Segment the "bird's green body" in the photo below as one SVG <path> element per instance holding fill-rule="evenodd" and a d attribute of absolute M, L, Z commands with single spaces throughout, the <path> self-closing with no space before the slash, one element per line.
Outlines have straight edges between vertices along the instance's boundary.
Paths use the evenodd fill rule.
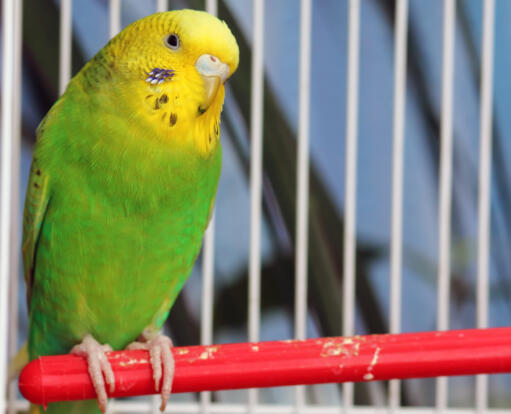
<path fill-rule="evenodd" d="M 199 249 L 217 186 L 221 163 L 220 145 L 206 160 L 190 147 L 169 145 L 158 140 L 146 140 L 141 147 L 139 138 L 147 134 L 147 125 L 136 122 L 126 123 L 119 102 L 113 102 L 114 96 L 101 96 L 89 113 L 81 100 L 89 99 L 85 90 L 72 85 L 56 107 L 48 114 L 49 120 L 42 125 L 43 138 L 38 142 L 27 201 L 27 210 L 43 195 L 46 207 L 38 239 L 30 307 L 31 322 L 29 346 L 30 357 L 66 352 L 89 332 L 101 343 L 108 343 L 115 349 L 122 349 L 152 323 L 160 327 L 174 300 L 190 272 Z M 114 106 L 120 111 L 109 115 L 107 125 L 99 114 Z"/>
<path fill-rule="evenodd" d="M 51 109 L 39 127 L 25 204 L 23 238 L 23 254 L 30 315 L 28 349 L 30 359 L 45 355 L 67 353 L 87 335 L 91 335 L 100 343 L 107 343 L 114 349 L 123 349 L 147 328 L 157 331 L 164 322 L 175 299 L 191 271 L 212 211 L 221 165 L 219 119 L 224 97 L 223 84 L 216 83 L 214 94 L 205 90 L 201 70 L 219 64 L 216 56 L 210 59 L 209 50 L 228 64 L 230 74 L 237 68 L 237 45 L 224 23 L 205 13 L 184 10 L 154 15 L 133 24 L 115 38 L 87 64 L 70 83 L 65 93 Z M 88 413 L 97 411 L 94 403 L 50 403 L 48 413 Z M 173 77 L 157 83 L 148 78 L 155 68 L 172 69 Z M 184 46 L 178 50 L 170 50 L 163 40 L 170 33 L 178 33 Z M 196 70 L 195 61 L 203 62 Z M 211 35 L 216 41 L 207 41 Z"/>

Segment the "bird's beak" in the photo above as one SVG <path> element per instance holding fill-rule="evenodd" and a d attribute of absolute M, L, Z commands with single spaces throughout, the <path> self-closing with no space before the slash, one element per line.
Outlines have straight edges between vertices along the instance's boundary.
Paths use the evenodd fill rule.
<path fill-rule="evenodd" d="M 209 107 L 215 98 L 219 89 L 220 85 L 224 83 L 228 76 L 230 71 L 229 66 L 215 56 L 208 54 L 203 54 L 196 60 L 195 67 L 203 79 L 206 93 L 206 100 L 200 104 L 199 109 L 201 113 L 205 112 Z"/>

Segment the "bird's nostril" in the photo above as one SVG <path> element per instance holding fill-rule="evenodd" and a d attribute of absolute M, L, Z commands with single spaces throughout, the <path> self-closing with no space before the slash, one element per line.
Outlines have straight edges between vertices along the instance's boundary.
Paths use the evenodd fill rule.
<path fill-rule="evenodd" d="M 212 62 L 216 62 L 217 60 L 214 56 L 210 56 L 210 58 Z"/>

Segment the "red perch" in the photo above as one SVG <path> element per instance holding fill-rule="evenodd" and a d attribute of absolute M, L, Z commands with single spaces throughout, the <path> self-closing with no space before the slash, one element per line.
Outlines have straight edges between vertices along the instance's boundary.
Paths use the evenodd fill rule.
<path fill-rule="evenodd" d="M 301 341 L 295 340 L 203 346 L 176 347 L 172 349 L 176 364 L 172 393 L 195 392 L 199 391 L 308 384 L 351 382 L 489 373 L 511 372 L 511 328 L 491 328 L 454 331 L 322 338 Z M 88 374 L 86 362 L 82 357 L 70 355 L 42 357 L 29 363 L 22 372 L 19 381 L 19 388 L 24 397 L 34 403 L 44 405 L 56 401 L 90 399 L 95 398 L 95 393 Z M 155 393 L 152 372 L 147 351 L 120 351 L 107 354 L 115 375 L 115 390 L 109 397 L 124 397 Z"/>

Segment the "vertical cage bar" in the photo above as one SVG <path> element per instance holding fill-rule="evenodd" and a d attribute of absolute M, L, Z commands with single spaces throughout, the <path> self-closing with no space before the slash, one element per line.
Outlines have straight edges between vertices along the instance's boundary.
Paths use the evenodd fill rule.
<path fill-rule="evenodd" d="M 212 343 L 213 339 L 213 318 L 214 278 L 214 253 L 215 217 L 213 212 L 212 217 L 205 235 L 204 242 L 204 250 L 202 274 L 203 274 L 201 309 L 201 344 L 208 345 Z M 205 414 L 210 412 L 211 396 L 211 392 L 201 392 L 200 401 L 200 413 Z M 206 11 L 215 15 L 217 14 L 217 0 L 206 0 Z"/>
<path fill-rule="evenodd" d="M 205 234 L 204 243 L 204 251 L 202 271 L 203 276 L 201 308 L 201 329 L 200 333 L 201 339 L 201 344 L 208 345 L 212 343 L 213 337 L 213 307 L 214 285 L 214 252 L 215 218 L 213 212 L 209 225 Z M 207 6 L 207 10 L 210 14 L 213 7 L 214 12 L 216 9 L 216 4 L 211 6 L 211 3 L 216 3 L 216 0 L 209 0 Z M 204 393 L 201 395 L 209 395 L 209 393 Z"/>
<path fill-rule="evenodd" d="M 168 10 L 168 0 L 157 0 L 157 3 L 156 8 L 157 12 L 163 12 Z"/>
<path fill-rule="evenodd" d="M 211 14 L 216 16 L 218 13 L 218 0 L 206 0 L 206 11 Z"/>
<path fill-rule="evenodd" d="M 121 7 L 120 0 L 109 0 L 109 34 L 110 38 L 114 37 L 120 31 L 121 25 Z"/>
<path fill-rule="evenodd" d="M 295 279 L 295 339 L 305 339 L 307 335 L 306 329 L 307 309 L 307 278 L 308 256 L 308 215 L 309 205 L 308 201 L 309 193 L 309 162 L 310 86 L 311 33 L 312 8 L 310 0 L 302 0 L 300 6 L 300 45 L 299 68 L 299 112 L 297 168 L 297 182 L 296 243 L 295 266 L 296 270 Z M 301 412 L 306 404 L 305 397 L 305 390 L 304 386 L 297 386 L 296 391 L 296 398 L 295 402 L 296 412 Z"/>
<path fill-rule="evenodd" d="M 493 64 L 494 42 L 494 25 L 495 5 L 494 0 L 485 0 L 483 4 L 483 32 L 482 36 L 481 89 L 480 130 L 479 194 L 478 223 L 478 267 L 476 300 L 477 328 L 488 328 L 489 310 L 489 268 L 490 236 L 491 174 L 492 124 Z M 480 414 L 486 411 L 488 399 L 488 375 L 478 375 L 476 379 L 476 411 Z"/>
<path fill-rule="evenodd" d="M 69 81 L 71 76 L 72 50 L 72 0 L 61 0 L 60 17 L 60 38 L 59 71 L 59 92 L 61 96 L 64 93 L 66 86 Z"/>
<path fill-rule="evenodd" d="M 350 336 L 354 334 L 355 307 L 355 260 L 356 238 L 356 205 L 357 159 L 358 111 L 359 47 L 360 5 L 359 0 L 350 0 L 348 15 L 348 59 L 347 82 L 346 149 L 345 192 L 345 208 L 343 286 L 343 335 Z M 343 399 L 345 412 L 349 412 L 353 403 L 353 384 L 347 382 L 343 387 Z"/>
<path fill-rule="evenodd" d="M 214 286 L 214 246 L 215 224 L 215 218 L 213 214 L 205 235 L 202 272 L 203 278 L 202 288 L 201 313 L 201 329 L 200 333 L 201 339 L 201 344 L 206 345 L 211 345 L 213 338 L 213 308 Z M 201 393 L 200 402 L 201 400 L 201 413 L 208 413 L 211 399 L 211 393 L 207 391 Z"/>
<path fill-rule="evenodd" d="M 391 250 L 390 265 L 391 269 L 390 292 L 390 333 L 399 333 L 401 329 L 401 294 L 402 272 L 402 214 L 403 192 L 404 135 L 405 125 L 406 73 L 407 43 L 408 9 L 408 0 L 399 0 L 396 5 L 395 45 L 394 66 L 394 102 L 393 125 L 393 157 L 392 180 L 391 233 Z M 394 380 L 389 383 L 389 407 L 391 413 L 395 412 L 400 404 L 400 381 Z"/>
<path fill-rule="evenodd" d="M 15 103 L 16 62 L 18 58 L 16 48 L 16 30 L 19 30 L 19 23 L 16 19 L 16 0 L 4 0 L 2 6 L 3 49 L 2 66 L 2 123 L 1 128 L 2 132 L 1 153 L 1 183 L 0 239 L 0 368 L 0 413 L 6 412 L 7 369 L 9 321 L 9 293 L 10 279 L 12 268 L 12 259 L 11 240 L 13 216 L 12 206 L 13 198 L 13 170 L 15 162 L 14 157 L 16 153 L 15 118 L 14 101 Z"/>
<path fill-rule="evenodd" d="M 440 166 L 439 201 L 439 242 L 438 287 L 438 303 L 437 330 L 448 330 L 450 287 L 450 243 L 451 221 L 452 164 L 452 138 L 453 88 L 455 19 L 456 0 L 444 0 L 442 81 L 442 106 Z M 436 383 L 436 402 L 437 412 L 443 412 L 446 408 L 448 403 L 447 386 L 447 377 L 439 377 Z"/>
<path fill-rule="evenodd" d="M 251 155 L 250 178 L 250 242 L 249 275 L 248 334 L 249 341 L 259 341 L 260 319 L 260 243 L 261 221 L 262 180 L 263 110 L 263 92 L 264 68 L 263 64 L 264 30 L 264 0 L 254 0 L 253 5 L 253 43 L 252 66 L 251 99 Z M 248 413 L 255 413 L 258 398 L 258 390 L 250 388 L 248 396 Z"/>
<path fill-rule="evenodd" d="M 213 315 L 214 273 L 214 245 L 215 223 L 215 219 L 213 214 L 204 238 L 204 247 L 202 269 L 203 280 L 202 285 L 201 316 L 201 331 L 200 329 L 201 344 L 208 345 L 212 343 L 213 331 Z M 209 412 L 211 397 L 211 392 L 202 392 L 200 398 L 200 412 L 204 414 Z"/>
<path fill-rule="evenodd" d="M 214 246 L 215 224 L 215 216 L 213 212 L 211 220 L 205 235 L 204 246 L 203 267 L 202 271 L 203 275 L 202 291 L 201 328 L 201 344 L 208 345 L 212 343 L 213 339 L 213 319 L 214 279 Z M 202 392 L 200 398 L 200 413 L 205 414 L 210 413 L 211 397 L 211 392 Z M 207 0 L 206 5 L 206 11 L 215 15 L 217 14 L 217 0 Z"/>
<path fill-rule="evenodd" d="M 12 187 L 11 196 L 10 260 L 9 271 L 10 275 L 9 298 L 9 332 L 8 341 L 9 359 L 13 357 L 18 351 L 18 309 L 19 265 L 19 251 L 18 247 L 21 244 L 19 239 L 20 209 L 19 201 L 20 175 L 21 125 L 21 62 L 22 10 L 22 1 L 15 1 L 14 12 L 14 34 L 13 32 L 14 52 L 13 71 L 14 77 L 13 82 L 14 84 L 12 106 L 12 152 L 11 183 Z M 16 412 L 15 405 L 17 390 L 15 382 L 10 382 L 8 389 L 8 413 L 13 414 Z"/>

